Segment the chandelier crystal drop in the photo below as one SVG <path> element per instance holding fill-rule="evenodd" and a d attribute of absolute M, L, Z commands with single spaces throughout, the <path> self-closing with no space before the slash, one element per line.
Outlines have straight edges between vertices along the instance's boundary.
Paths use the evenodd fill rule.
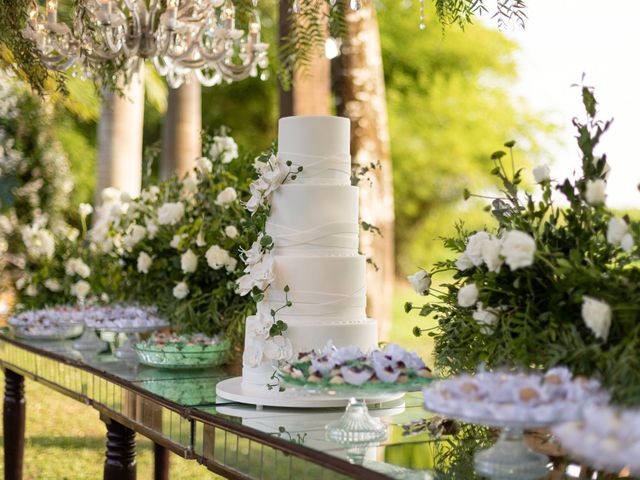
<path fill-rule="evenodd" d="M 204 86 L 242 80 L 250 76 L 265 78 L 264 71 L 268 68 L 267 44 L 261 41 L 261 25 L 257 12 L 250 15 L 246 31 L 237 27 L 235 7 L 231 0 L 166 0 L 166 6 L 159 0 L 82 0 L 76 10 L 72 27 L 58 21 L 57 0 L 46 0 L 46 15 L 40 15 L 37 2 L 33 2 L 24 36 L 34 41 L 44 64 L 51 69 L 63 71 L 73 66 L 80 69 L 84 77 L 109 62 L 122 66 L 130 73 L 137 71 L 144 60 L 150 59 L 159 73 L 165 77 L 172 88 L 177 88 L 189 78 L 191 71 Z"/>

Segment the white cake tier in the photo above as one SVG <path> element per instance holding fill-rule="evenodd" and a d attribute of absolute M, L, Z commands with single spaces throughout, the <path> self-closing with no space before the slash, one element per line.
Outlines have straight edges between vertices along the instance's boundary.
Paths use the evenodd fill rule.
<path fill-rule="evenodd" d="M 280 119 L 279 124 L 278 156 L 286 161 L 291 161 L 293 165 L 302 167 L 302 171 L 297 176 L 295 182 L 299 184 L 322 184 L 349 185 L 351 181 L 350 134 L 350 121 L 345 118 L 329 116 L 295 116 Z"/>
<path fill-rule="evenodd" d="M 294 255 L 303 254 L 326 255 L 356 255 L 358 250 L 358 188 L 352 186 L 287 184 L 280 187 L 272 196 L 270 216 L 266 226 L 266 232 L 274 239 L 275 255 Z"/>
<path fill-rule="evenodd" d="M 359 323 L 353 324 L 323 324 L 289 325 L 286 335 L 291 340 L 295 356 L 300 352 L 305 352 L 315 349 L 321 349 L 331 342 L 337 347 L 355 345 L 365 352 L 377 347 L 378 342 L 377 329 L 377 324 L 375 320 L 367 319 Z M 252 385 L 264 385 L 278 382 L 270 379 L 274 372 L 276 367 L 271 361 L 264 361 L 259 367 L 253 367 L 243 364 L 243 384 Z M 251 348 L 249 343 L 245 343 L 245 349 Z"/>
<path fill-rule="evenodd" d="M 366 284 L 365 279 L 366 259 L 361 255 L 339 257 L 303 256 L 274 256 L 274 281 L 265 292 L 264 300 L 258 304 L 258 309 L 267 313 L 272 309 L 277 309 L 286 303 L 284 287 L 289 286 L 288 299 L 292 302 L 292 306 L 281 310 L 277 317 L 288 323 L 299 323 L 318 322 L 323 319 L 328 322 L 350 323 L 363 321 L 366 317 Z"/>

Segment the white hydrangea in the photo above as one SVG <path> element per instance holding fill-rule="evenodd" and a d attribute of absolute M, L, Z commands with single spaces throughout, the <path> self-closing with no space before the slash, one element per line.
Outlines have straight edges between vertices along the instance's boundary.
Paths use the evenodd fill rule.
<path fill-rule="evenodd" d="M 173 203 L 169 202 L 170 203 L 165 203 L 158 209 L 157 216 L 159 225 L 173 225 L 180 221 L 184 215 L 185 210 L 184 206 L 181 202 L 177 202 Z"/>
<path fill-rule="evenodd" d="M 237 194 L 236 190 L 232 187 L 227 187 L 219 193 L 216 198 L 215 204 L 221 206 L 226 206 L 233 202 L 237 199 Z"/>
<path fill-rule="evenodd" d="M 431 283 L 431 278 L 427 272 L 423 270 L 419 270 L 414 274 L 407 277 L 408 280 L 416 292 L 420 295 L 427 295 L 429 291 Z"/>
<path fill-rule="evenodd" d="M 137 269 L 139 273 L 147 274 L 152 264 L 152 257 L 143 251 L 138 255 L 137 262 Z"/>
<path fill-rule="evenodd" d="M 232 239 L 235 239 L 238 235 L 238 231 L 236 227 L 232 225 L 229 225 L 225 227 L 224 232 L 226 236 Z"/>
<path fill-rule="evenodd" d="M 601 205 L 605 203 L 606 197 L 606 182 L 602 179 L 597 179 L 595 180 L 588 180 L 586 185 L 585 196 L 587 203 L 593 206 Z"/>
<path fill-rule="evenodd" d="M 213 136 L 213 142 L 209 150 L 209 157 L 216 159 L 220 156 L 220 161 L 225 164 L 230 162 L 238 157 L 238 146 L 232 137 L 226 136 Z"/>
<path fill-rule="evenodd" d="M 588 296 L 584 296 L 581 312 L 583 320 L 586 326 L 593 332 L 596 337 L 606 341 L 608 337 L 612 319 L 612 312 L 611 308 L 607 303 Z"/>
<path fill-rule="evenodd" d="M 192 273 L 196 271 L 197 267 L 198 259 L 194 252 L 190 249 L 181 255 L 181 268 L 184 273 Z"/>
<path fill-rule="evenodd" d="M 179 282 L 174 288 L 172 292 L 174 297 L 180 300 L 185 298 L 189 293 L 189 288 L 187 284 L 183 281 L 184 282 Z"/>
<path fill-rule="evenodd" d="M 458 305 L 462 307 L 467 308 L 475 305 L 478 299 L 479 293 L 478 286 L 474 283 L 470 283 L 460 288 L 458 292 L 457 297 Z"/>
<path fill-rule="evenodd" d="M 501 254 L 512 271 L 521 268 L 530 266 L 533 264 L 536 251 L 536 243 L 534 238 L 530 235 L 524 232 L 517 230 L 513 230 L 506 233 L 503 238 Z"/>

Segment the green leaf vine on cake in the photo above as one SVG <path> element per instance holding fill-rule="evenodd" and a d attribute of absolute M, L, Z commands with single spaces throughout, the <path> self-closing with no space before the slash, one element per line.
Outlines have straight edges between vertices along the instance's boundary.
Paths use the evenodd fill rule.
<path fill-rule="evenodd" d="M 491 156 L 494 165 L 491 171 L 501 187 L 497 196 L 465 194 L 463 198 L 478 197 L 491 201 L 485 208 L 498 227 L 470 233 L 461 223 L 457 224 L 457 236 L 443 240 L 446 247 L 457 254 L 457 258 L 437 263 L 432 269 L 419 271 L 409 278 L 417 292 L 429 298 L 424 305 L 406 304 L 406 312 L 418 311 L 420 316 L 433 318 L 438 324 L 433 328 L 414 327 L 414 335 L 427 334 L 435 340 L 435 364 L 445 372 L 474 371 L 480 364 L 487 367 L 546 368 L 566 364 L 575 374 L 599 377 L 611 390 L 615 401 L 628 404 L 640 404 L 640 274 L 637 241 L 640 234 L 640 223 L 606 208 L 608 165 L 606 155 L 596 154 L 596 147 L 612 122 L 597 119 L 597 104 L 592 88 L 582 85 L 581 92 L 587 119 L 573 121 L 582 160 L 582 174 L 576 178 L 554 179 L 547 165 L 533 168 L 532 177 L 537 185 L 533 193 L 521 189 L 527 173 L 515 166 L 513 141 Z"/>

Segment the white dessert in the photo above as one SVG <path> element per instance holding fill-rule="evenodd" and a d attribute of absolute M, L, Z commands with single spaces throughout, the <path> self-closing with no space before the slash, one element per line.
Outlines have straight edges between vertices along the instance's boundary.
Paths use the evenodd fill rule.
<path fill-rule="evenodd" d="M 289 179 L 274 192 L 271 198 L 271 209 L 265 232 L 273 238 L 274 279 L 257 308 L 257 315 L 248 318 L 243 361 L 243 385 L 260 387 L 274 382 L 270 378 L 274 372 L 274 363 L 259 354 L 251 333 L 260 329 L 260 315 L 269 316 L 272 309 L 277 309 L 285 305 L 285 298 L 292 302 L 292 306 L 278 311 L 277 319 L 288 323 L 286 335 L 291 342 L 293 354 L 320 349 L 331 342 L 338 347 L 356 345 L 365 352 L 377 346 L 377 322 L 366 317 L 366 290 L 365 277 L 366 259 L 358 253 L 358 188 L 351 185 L 350 124 L 348 119 L 328 116 L 283 117 L 279 123 L 279 159 L 292 162 L 294 171 L 299 166 L 303 167 L 294 180 Z M 285 286 L 289 287 L 289 292 L 285 295 Z"/>

